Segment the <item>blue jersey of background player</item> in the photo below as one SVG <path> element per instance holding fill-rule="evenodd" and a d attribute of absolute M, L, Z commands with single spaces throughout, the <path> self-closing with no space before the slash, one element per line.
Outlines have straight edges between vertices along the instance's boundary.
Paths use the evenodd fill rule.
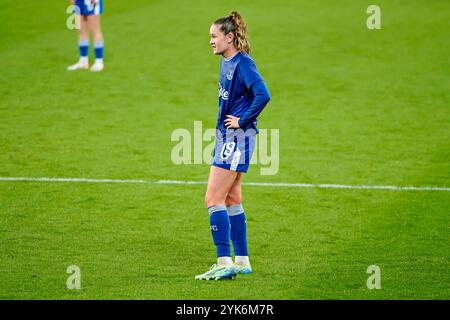
<path fill-rule="evenodd" d="M 219 88 L 219 112 L 213 161 L 211 166 L 205 198 L 205 202 L 210 218 L 210 229 L 217 253 L 217 262 L 206 273 L 195 276 L 199 280 L 209 280 L 232 279 L 239 274 L 250 274 L 252 271 L 248 254 L 246 231 L 246 218 L 242 204 L 241 190 L 243 173 L 247 172 L 256 139 L 256 119 L 270 99 L 268 90 L 252 59 L 249 55 L 250 48 L 248 42 L 246 24 L 238 12 L 231 12 L 228 16 L 215 21 L 210 29 L 211 38 L 210 42 L 215 55 L 222 55 Z M 232 261 L 230 241 L 233 243 L 235 262 Z"/>

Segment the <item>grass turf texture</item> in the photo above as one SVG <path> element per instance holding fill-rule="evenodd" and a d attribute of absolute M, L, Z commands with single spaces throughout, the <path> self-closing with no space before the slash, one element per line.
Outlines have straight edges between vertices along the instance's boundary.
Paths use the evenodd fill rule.
<path fill-rule="evenodd" d="M 280 128 L 280 172 L 273 176 L 260 176 L 258 166 L 251 167 L 245 181 L 450 187 L 449 32 L 450 6 L 447 1 L 378 1 L 382 11 L 382 30 L 369 31 L 366 27 L 367 3 L 356 1 L 325 2 L 267 1 L 211 2 L 159 1 L 107 2 L 103 21 L 106 49 L 106 68 L 103 73 L 67 72 L 64 68 L 76 60 L 76 32 L 65 30 L 65 5 L 54 1 L 22 2 L 7 0 L 0 4 L 0 55 L 2 66 L 0 77 L 0 177 L 82 177 L 103 179 L 140 179 L 207 180 L 209 165 L 173 165 L 170 156 L 174 144 L 169 137 L 176 128 L 192 129 L 194 120 L 203 121 L 203 127 L 214 127 L 217 114 L 217 82 L 219 62 L 208 45 L 210 22 L 236 8 L 248 22 L 254 58 L 271 91 L 272 100 L 260 118 L 260 128 Z M 450 196 L 449 192 L 270 188 L 244 186 L 244 204 L 248 219 L 249 247 L 255 274 L 229 282 L 195 282 L 194 275 L 204 272 L 216 258 L 210 237 L 207 213 L 203 206 L 205 186 L 0 182 L 0 298 L 5 299 L 446 299 L 450 298 L 449 251 Z M 66 268 L 73 263 L 81 268 L 81 290 L 66 289 Z M 371 264 L 380 265 L 382 290 L 367 290 L 367 268 Z"/>

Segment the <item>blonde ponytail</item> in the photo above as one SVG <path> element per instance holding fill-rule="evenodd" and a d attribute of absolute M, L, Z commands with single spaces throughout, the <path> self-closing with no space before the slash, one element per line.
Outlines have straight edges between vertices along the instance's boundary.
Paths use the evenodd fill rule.
<path fill-rule="evenodd" d="M 247 28 L 246 24 L 243 19 L 241 15 L 236 11 L 232 11 L 227 17 L 220 18 L 213 23 L 217 25 L 221 25 L 221 30 L 224 34 L 233 33 L 234 35 L 234 44 L 237 49 L 248 54 L 250 53 L 250 44 L 248 39 Z"/>

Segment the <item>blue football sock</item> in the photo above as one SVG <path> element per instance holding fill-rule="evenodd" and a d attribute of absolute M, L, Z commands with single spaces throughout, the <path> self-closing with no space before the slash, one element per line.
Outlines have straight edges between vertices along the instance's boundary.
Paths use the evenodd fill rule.
<path fill-rule="evenodd" d="M 86 57 L 88 56 L 89 46 L 89 41 L 88 39 L 84 40 L 79 39 L 78 44 L 80 57 Z"/>
<path fill-rule="evenodd" d="M 215 246 L 216 244 L 217 253 L 218 257 L 231 257 L 230 232 L 230 218 L 229 220 L 227 209 L 225 205 L 215 205 L 207 208 L 210 215 L 210 226 L 213 239 Z"/>
<path fill-rule="evenodd" d="M 98 59 L 103 59 L 104 51 L 104 42 L 102 41 L 96 41 L 95 43 L 94 41 L 94 46 L 95 58 Z"/>
<path fill-rule="evenodd" d="M 246 220 L 244 210 L 241 203 L 235 205 L 227 206 L 228 213 L 230 221 L 231 227 L 230 237 L 233 243 L 234 251 L 235 256 L 248 256 L 248 252 L 246 232 Z"/>

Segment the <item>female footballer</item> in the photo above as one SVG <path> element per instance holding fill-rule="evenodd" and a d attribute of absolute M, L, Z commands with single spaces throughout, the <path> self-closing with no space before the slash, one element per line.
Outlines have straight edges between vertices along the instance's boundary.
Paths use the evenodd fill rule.
<path fill-rule="evenodd" d="M 246 24 L 238 12 L 232 12 L 227 16 L 216 20 L 210 28 L 211 44 L 214 54 L 222 56 L 220 70 L 219 93 L 219 112 L 216 130 L 216 138 L 214 154 L 209 176 L 205 200 L 210 217 L 210 227 L 218 258 L 216 263 L 205 273 L 194 277 L 200 280 L 211 280 L 232 279 L 238 274 L 248 274 L 252 272 L 248 254 L 246 231 L 246 220 L 242 203 L 241 188 L 243 173 L 247 172 L 256 141 L 257 127 L 257 117 L 269 101 L 270 97 L 266 84 L 257 69 L 253 60 L 250 55 L 250 46 L 248 41 Z M 231 256 L 230 239 L 233 244 L 235 259 L 234 264 Z"/>
<path fill-rule="evenodd" d="M 100 25 L 100 16 L 103 11 L 103 0 L 71 0 L 72 5 L 76 5 L 76 12 L 79 16 L 80 21 L 80 25 L 78 43 L 80 58 L 78 62 L 68 67 L 69 72 L 80 69 L 88 69 L 89 67 L 88 57 L 89 45 L 89 32 L 91 32 L 93 36 L 95 57 L 95 62 L 90 70 L 95 72 L 102 71 L 104 68 L 103 60 L 104 46 L 103 36 Z"/>

